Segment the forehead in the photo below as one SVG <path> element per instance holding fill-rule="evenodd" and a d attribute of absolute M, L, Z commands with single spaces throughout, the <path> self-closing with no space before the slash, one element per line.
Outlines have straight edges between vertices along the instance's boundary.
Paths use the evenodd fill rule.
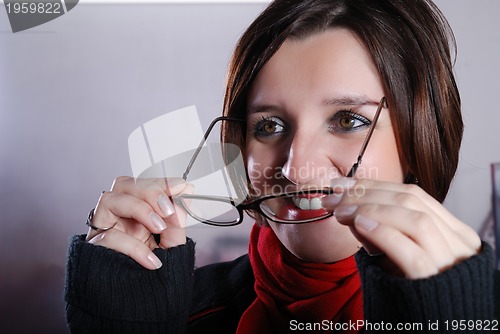
<path fill-rule="evenodd" d="M 298 39 L 288 39 L 283 44 L 265 65 L 257 76 L 251 88 L 249 96 L 249 104 L 266 102 L 270 99 L 274 100 L 287 99 L 322 99 L 345 95 L 365 95 L 378 100 L 383 94 L 382 85 L 378 73 L 370 55 L 356 35 L 346 29 L 336 28 Z"/>

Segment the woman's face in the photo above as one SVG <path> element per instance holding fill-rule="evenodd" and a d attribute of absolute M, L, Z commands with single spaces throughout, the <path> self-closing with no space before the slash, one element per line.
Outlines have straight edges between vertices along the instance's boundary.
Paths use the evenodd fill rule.
<path fill-rule="evenodd" d="M 373 61 L 359 40 L 346 29 L 334 29 L 302 39 L 286 41 L 259 73 L 250 91 L 248 102 L 248 122 L 246 158 L 249 176 L 253 187 L 259 194 L 274 194 L 294 188 L 321 188 L 331 186 L 331 181 L 347 174 L 355 161 L 384 91 Z M 359 243 L 350 232 L 349 228 L 339 224 L 333 216 L 327 219 L 307 224 L 283 224 L 268 222 L 282 243 L 291 253 L 304 260 L 316 262 L 334 262 L 349 256 L 357 251 Z M 355 178 L 369 178 L 402 183 L 403 172 L 399 157 L 395 136 L 388 110 L 384 109 L 381 113 L 374 132 Z"/>

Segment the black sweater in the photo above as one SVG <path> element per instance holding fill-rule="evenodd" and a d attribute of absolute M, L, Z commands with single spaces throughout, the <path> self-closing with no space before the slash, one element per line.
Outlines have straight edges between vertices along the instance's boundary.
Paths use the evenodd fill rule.
<path fill-rule="evenodd" d="M 72 333 L 234 333 L 241 315 L 256 297 L 253 287 L 254 278 L 247 254 L 231 262 L 215 264 L 194 269 L 194 244 L 189 238 L 186 244 L 167 250 L 157 249 L 153 252 L 159 257 L 164 266 L 155 271 L 146 270 L 130 258 L 107 248 L 86 243 L 83 236 L 74 236 L 71 241 L 67 269 L 65 298 L 67 303 L 67 321 Z M 499 291 L 494 295 L 494 279 L 500 288 L 500 274 L 493 270 L 492 248 L 484 243 L 481 253 L 440 274 L 427 279 L 409 280 L 389 275 L 376 265 L 374 259 L 361 250 L 356 256 L 362 284 L 365 320 L 365 332 L 387 332 L 391 325 L 394 331 L 400 325 L 413 326 L 415 333 L 451 333 L 454 326 L 469 325 L 463 320 L 481 320 L 459 333 L 478 332 L 479 323 L 485 328 L 500 330 L 494 308 L 500 301 Z M 434 330 L 437 323 L 439 330 Z M 430 323 L 434 326 L 430 331 Z"/>

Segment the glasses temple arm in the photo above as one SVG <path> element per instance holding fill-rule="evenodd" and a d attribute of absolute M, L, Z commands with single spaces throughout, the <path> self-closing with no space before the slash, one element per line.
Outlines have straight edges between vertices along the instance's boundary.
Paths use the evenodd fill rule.
<path fill-rule="evenodd" d="M 186 168 L 186 169 L 183 174 L 182 178 L 187 181 L 187 177 L 195 161 L 202 149 L 210 133 L 217 122 L 224 120 L 233 121 L 244 122 L 244 120 L 233 118 L 228 117 L 224 116 L 221 116 L 216 118 L 211 122 L 201 140 L 200 143 L 195 151 Z"/>
<path fill-rule="evenodd" d="M 386 98 L 384 97 L 383 96 L 379 103 L 378 107 L 366 138 L 365 139 L 362 146 L 358 156 L 357 160 L 353 165 L 351 169 L 347 175 L 347 177 L 353 177 L 355 174 L 358 168 L 361 163 L 362 159 L 368 144 L 370 140 L 382 109 L 387 107 Z"/>

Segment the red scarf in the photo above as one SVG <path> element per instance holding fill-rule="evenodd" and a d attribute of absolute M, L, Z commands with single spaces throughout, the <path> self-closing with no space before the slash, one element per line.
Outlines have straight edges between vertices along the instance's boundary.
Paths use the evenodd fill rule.
<path fill-rule="evenodd" d="M 363 319 L 361 286 L 354 255 L 345 259 L 331 264 L 305 262 L 292 255 L 281 243 L 270 227 L 260 227 L 256 225 L 252 229 L 250 240 L 249 256 L 255 276 L 255 290 L 257 295 L 256 299 L 243 314 L 238 325 L 237 334 L 260 333 L 258 334 L 291 332 L 300 323 L 316 323 L 321 324 L 328 323 L 328 330 L 311 331 L 304 328 L 306 332 L 324 333 L 330 332 L 330 328 L 334 328 L 332 324 L 348 324 Z M 338 332 L 349 333 L 357 333 L 357 331 L 348 330 Z"/>

